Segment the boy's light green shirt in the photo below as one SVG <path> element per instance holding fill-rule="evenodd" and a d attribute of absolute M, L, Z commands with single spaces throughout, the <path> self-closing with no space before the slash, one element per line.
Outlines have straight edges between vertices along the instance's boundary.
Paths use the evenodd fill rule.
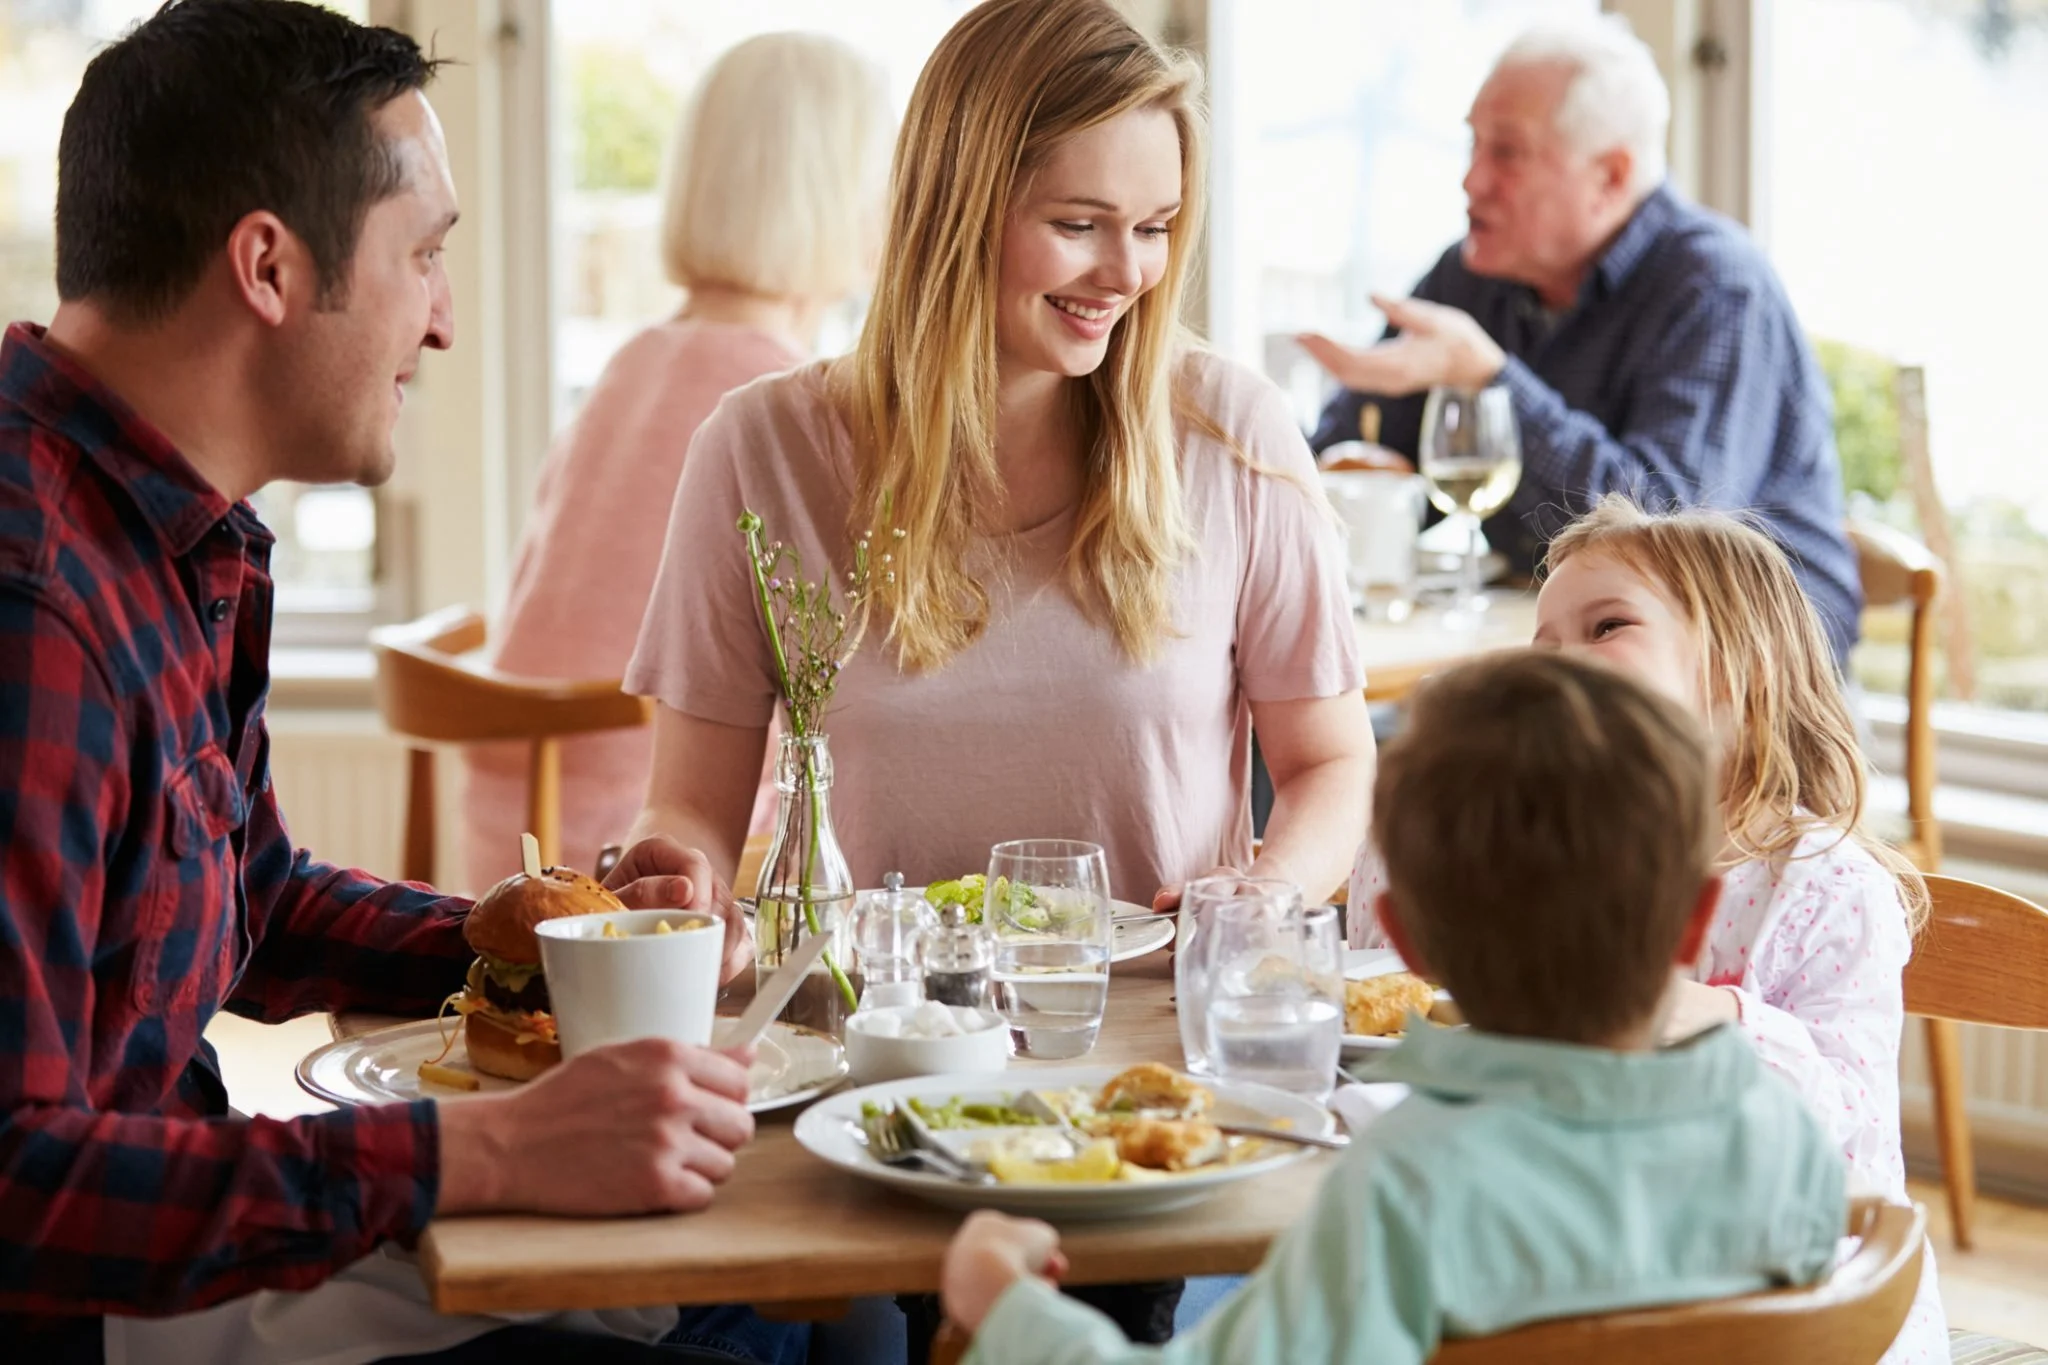
<path fill-rule="evenodd" d="M 1409 1083 L 1415 1091 L 1338 1160 L 1312 1213 L 1278 1239 L 1258 1271 L 1196 1329 L 1163 1347 L 1133 1347 L 1107 1318 L 1030 1277 L 1005 1292 L 976 1334 L 971 1362 L 1142 1361 L 1402 1365 L 1427 1360 L 1442 1337 L 1490 1334 L 1537 1319 L 1730 1295 L 1818 1279 L 1829 1267 L 1846 1222 L 1843 1161 L 1792 1090 L 1762 1067 L 1742 1038 L 1723 1026 L 1679 1047 L 1638 1055 L 1416 1025 L 1372 1077 Z"/>

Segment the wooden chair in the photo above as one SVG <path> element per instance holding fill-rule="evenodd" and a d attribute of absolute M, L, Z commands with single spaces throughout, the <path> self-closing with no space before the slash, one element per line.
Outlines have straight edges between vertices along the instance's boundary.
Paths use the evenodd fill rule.
<path fill-rule="evenodd" d="M 1936 747 L 1932 723 L 1934 623 L 1933 608 L 1942 587 L 1941 565 L 1927 548 L 1905 534 L 1881 524 L 1851 520 L 1847 531 L 1857 554 L 1866 608 L 1909 605 L 1907 707 L 1904 750 L 1908 829 L 1899 849 L 1924 873 L 1938 870 L 1942 852 L 1941 829 L 1932 809 L 1936 782 Z M 1928 1017 L 1924 1023 L 1939 1156 L 1951 1214 L 1951 1232 L 1959 1249 L 1971 1247 L 1974 1198 L 1974 1166 L 1960 1060 L 1960 1035 L 1951 1019 Z"/>
<path fill-rule="evenodd" d="M 742 897 L 750 897 L 754 894 L 760 870 L 771 840 L 770 835 L 750 835 L 745 841 L 733 885 L 734 895 Z"/>
<path fill-rule="evenodd" d="M 1917 1291 L 1924 1255 L 1925 1209 L 1858 1200 L 1850 1209 L 1849 1234 L 1861 1240 L 1854 1253 L 1819 1285 L 1687 1305 L 1556 1320 L 1493 1336 L 1446 1342 L 1432 1358 L 1432 1365 L 1599 1365 L 1608 1362 L 1655 1361 L 1662 1365 L 1873 1365 L 1891 1345 L 1903 1325 Z"/>
<path fill-rule="evenodd" d="M 616 680 L 554 681 L 515 677 L 456 657 L 482 647 L 487 636 L 483 617 L 458 605 L 406 624 L 371 631 L 379 709 L 387 728 L 410 742 L 407 806 L 402 876 L 407 880 L 432 880 L 436 853 L 434 756 L 427 744 L 520 739 L 530 743 L 527 829 L 537 838 L 544 864 L 560 857 L 560 737 L 649 724 L 654 711 L 651 700 L 624 694 Z"/>
<path fill-rule="evenodd" d="M 1904 974 L 1905 1009 L 1947 1029 L 1952 1040 L 1957 1022 L 2048 1031 L 2048 915 L 2048 911 L 2012 893 L 1960 879 L 1930 874 L 1926 879 L 1933 907 Z M 1944 1064 L 1950 1069 L 1945 1092 L 1940 1069 L 1934 1066 L 1938 1139 L 1957 1246 L 1966 1249 L 1972 1245 L 1974 1174 L 1967 1120 L 1961 1104 L 1958 1060 L 1952 1052 Z"/>
<path fill-rule="evenodd" d="M 1925 1209 L 1858 1199 L 1850 1208 L 1847 1233 L 1860 1241 L 1854 1252 L 1819 1285 L 1685 1305 L 1552 1320 L 1488 1337 L 1446 1341 L 1431 1358 L 1432 1365 L 1618 1365 L 1622 1362 L 1652 1361 L 1672 1365 L 1874 1365 L 1902 1328 L 1918 1287 L 1924 1252 Z M 970 1343 L 950 1322 L 943 1325 L 932 1350 L 933 1365 L 955 1365 Z"/>
<path fill-rule="evenodd" d="M 1846 530 L 1857 553 L 1866 608 L 1910 605 L 1906 696 L 1905 777 L 1907 787 L 1909 832 L 1900 849 L 1924 871 L 1937 870 L 1941 856 L 1940 830 L 1932 808 L 1936 781 L 1936 747 L 1932 721 L 1934 694 L 1934 606 L 1941 593 L 1943 574 L 1939 561 L 1922 545 L 1898 530 L 1876 523 L 1851 521 Z"/>

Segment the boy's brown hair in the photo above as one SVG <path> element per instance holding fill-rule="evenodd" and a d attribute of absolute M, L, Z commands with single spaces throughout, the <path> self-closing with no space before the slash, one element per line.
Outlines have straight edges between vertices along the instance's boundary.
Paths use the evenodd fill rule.
<path fill-rule="evenodd" d="M 1493 1032 L 1585 1044 L 1601 1044 L 1651 1017 L 1663 997 L 1689 920 L 1712 870 L 1720 829 L 1710 748 L 1703 728 L 1679 706 L 1608 667 L 1533 649 L 1499 655 L 1445 672 L 1417 692 L 1405 730 L 1383 752 L 1375 791 L 1373 833 L 1387 866 L 1392 911 L 1407 942 L 1449 991 L 1474 1027 Z"/>

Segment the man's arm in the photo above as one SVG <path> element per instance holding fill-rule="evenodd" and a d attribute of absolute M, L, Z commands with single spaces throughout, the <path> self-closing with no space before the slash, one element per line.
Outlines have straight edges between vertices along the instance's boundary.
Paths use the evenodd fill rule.
<path fill-rule="evenodd" d="M 392 883 L 321 862 L 293 845 L 268 782 L 250 801 L 242 875 L 255 949 L 226 1005 L 231 1011 L 267 1022 L 278 1022 L 313 1011 L 367 1010 L 398 1014 L 431 1014 L 448 994 L 458 989 L 473 954 L 460 932 L 470 902 L 407 883 Z"/>
<path fill-rule="evenodd" d="M 1426 394 L 1400 395 L 1341 386 L 1324 408 L 1308 444 L 1318 455 L 1338 442 L 1361 439 L 1360 416 L 1366 404 L 1373 404 L 1380 410 L 1378 443 L 1414 459 L 1417 453 L 1421 416 Z M 1449 302 L 1451 272 L 1461 269 L 1458 245 L 1453 245 L 1414 286 L 1409 297 L 1436 302 Z M 1343 377 L 1319 351 L 1336 343 L 1303 337 L 1304 348 L 1343 384 Z M 1383 343 L 1400 335 L 1400 328 L 1390 320 L 1378 340 Z"/>
<path fill-rule="evenodd" d="M 121 841 L 129 803 L 126 716 L 98 661 L 65 611 L 37 588 L 0 584 L 0 1001 L 0 1308 L 0 1313 L 162 1312 L 196 1307 L 263 1287 L 307 1288 L 387 1239 L 415 1234 L 436 1200 L 437 1137 L 431 1104 L 356 1109 L 288 1122 L 171 1119 L 98 1110 L 89 1095 L 86 1055 L 95 1021 L 108 858 Z"/>
<path fill-rule="evenodd" d="M 1519 424 L 1524 472 L 1512 510 L 1526 514 L 1549 507 L 1577 516 L 1609 492 L 1624 492 L 1651 508 L 1675 505 L 1750 506 L 1772 457 L 1782 404 L 1773 390 L 1784 357 L 1770 308 L 1753 290 L 1702 284 L 1680 299 L 1656 325 L 1644 328 L 1644 351 L 1636 366 L 1640 375 L 1624 425 L 1611 429 L 1592 415 L 1575 409 L 1519 359 L 1508 358 L 1497 380 L 1511 391 Z"/>

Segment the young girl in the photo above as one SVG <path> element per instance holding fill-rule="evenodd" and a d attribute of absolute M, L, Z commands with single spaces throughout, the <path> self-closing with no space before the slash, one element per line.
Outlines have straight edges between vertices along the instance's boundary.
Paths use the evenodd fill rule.
<path fill-rule="evenodd" d="M 1853 722 L 1820 624 L 1779 548 L 1766 535 L 1723 514 L 1701 511 L 1654 516 L 1613 495 L 1551 542 L 1534 643 L 1599 658 L 1678 699 L 1710 724 L 1721 745 L 1721 803 L 1726 832 L 1724 893 L 1703 953 L 1681 986 L 1666 1037 L 1683 1037 L 1718 1023 L 1731 1023 L 1804 1094 L 1848 1158 L 1854 1181 L 1900 1203 L 1906 1201 L 1897 1084 L 1903 1017 L 1902 974 L 1925 903 L 1924 886 L 1904 858 L 1863 831 L 1867 775 Z M 1930 1254 L 1914 1310 L 1885 1363 L 1949 1359 L 1946 1331 Z M 1377 852 L 1361 848 L 1349 896 L 1354 942 L 1384 942 L 1370 909 L 1385 882 Z"/>

